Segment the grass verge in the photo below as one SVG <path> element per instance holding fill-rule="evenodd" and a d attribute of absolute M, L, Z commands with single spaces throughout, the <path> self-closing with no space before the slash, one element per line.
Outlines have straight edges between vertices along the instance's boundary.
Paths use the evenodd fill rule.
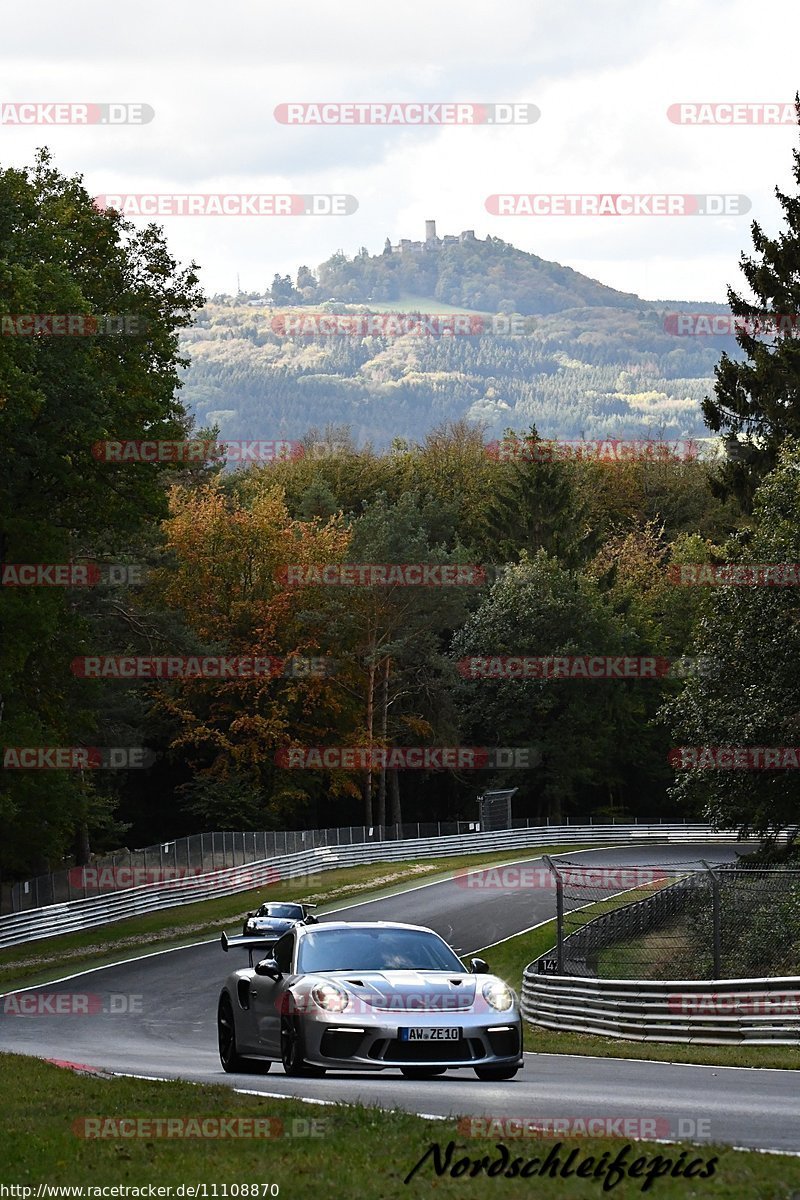
<path fill-rule="evenodd" d="M 579 1200 L 604 1194 L 601 1179 L 537 1175 L 544 1159 L 555 1148 L 561 1169 L 571 1150 L 576 1150 L 572 1171 L 592 1156 L 592 1170 L 614 1159 L 624 1146 L 628 1166 L 641 1157 L 648 1162 L 638 1170 L 650 1171 L 655 1157 L 673 1167 L 694 1165 L 695 1174 L 713 1170 L 711 1178 L 658 1178 L 647 1193 L 662 1200 L 707 1196 L 719 1200 L 788 1200 L 800 1187 L 800 1159 L 706 1146 L 627 1143 L 621 1138 L 584 1138 L 568 1140 L 472 1138 L 453 1120 L 429 1121 L 398 1110 L 388 1112 L 357 1106 L 321 1106 L 234 1093 L 229 1087 L 79 1075 L 27 1057 L 1 1054 L 0 1071 L 4 1134 L 0 1182 L 33 1189 L 40 1184 L 83 1187 L 86 1198 L 94 1187 L 143 1188 L 156 1184 L 176 1195 L 264 1197 L 277 1194 L 286 1200 L 317 1200 L 328 1196 L 383 1200 L 434 1193 L 441 1197 L 484 1197 L 489 1194 Z M 445 1158 L 450 1141 L 456 1142 L 451 1167 L 466 1155 L 475 1163 L 487 1155 L 486 1166 L 502 1160 L 497 1142 L 506 1146 L 509 1161 L 539 1159 L 528 1178 L 503 1178 L 500 1189 L 490 1187 L 484 1172 L 470 1178 L 470 1167 L 436 1176 L 431 1154 L 406 1186 L 404 1180 L 435 1142 Z M 258 1119 L 271 1137 L 194 1138 L 154 1136 L 156 1119 Z M 126 1130 L 129 1136 L 84 1137 L 86 1118 L 140 1118 L 151 1123 L 138 1137 L 141 1126 L 95 1124 L 94 1131 Z M 614 1185 L 613 1195 L 623 1200 L 642 1195 L 647 1174 Z M 398 1079 L 398 1087 L 416 1093 L 418 1104 L 424 1105 L 424 1084 Z"/>
<path fill-rule="evenodd" d="M 91 930 L 38 940 L 0 951 L 0 991 L 46 982 L 67 971 L 74 972 L 117 962 L 151 950 L 165 949 L 195 942 L 241 923 L 246 912 L 266 900 L 301 900 L 315 903 L 328 911 L 354 900 L 362 901 L 390 894 L 411 884 L 446 879 L 453 870 L 540 857 L 542 853 L 555 854 L 590 848 L 579 846 L 521 848 L 517 854 L 508 849 L 489 853 L 442 858 L 425 858 L 413 861 L 373 863 L 310 874 L 267 887 L 130 918 Z"/>

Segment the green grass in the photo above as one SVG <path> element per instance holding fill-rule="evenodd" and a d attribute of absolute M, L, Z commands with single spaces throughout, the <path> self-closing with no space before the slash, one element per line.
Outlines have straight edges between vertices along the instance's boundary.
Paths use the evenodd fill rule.
<path fill-rule="evenodd" d="M 459 305 L 445 303 L 430 297 L 406 294 L 397 299 L 383 302 L 373 301 L 359 303 L 359 307 L 364 307 L 375 312 L 396 312 L 401 313 L 414 312 L 438 314 L 447 313 L 455 313 L 489 315 L 496 315 L 486 310 L 467 309 Z"/>
<path fill-rule="evenodd" d="M 147 1187 L 206 1184 L 206 1196 L 215 1195 L 209 1185 L 226 1186 L 259 1184 L 259 1197 L 264 1185 L 278 1184 L 282 1200 L 351 1200 L 389 1200 L 417 1196 L 482 1198 L 493 1195 L 579 1200 L 605 1194 L 600 1181 L 566 1178 L 501 1179 L 490 1184 L 486 1176 L 436 1177 L 430 1157 L 406 1186 L 403 1181 L 435 1142 L 445 1155 L 449 1141 L 457 1143 L 451 1162 L 466 1154 L 474 1161 L 486 1155 L 497 1161 L 499 1138 L 471 1138 L 453 1120 L 428 1121 L 398 1110 L 385 1112 L 360 1106 L 323 1106 L 234 1093 L 229 1087 L 79 1075 L 27 1057 L 1 1054 L 0 1071 L 4 1131 L 0 1183 L 34 1188 L 38 1185 Z M 712 1196 L 718 1200 L 789 1200 L 800 1187 L 800 1159 L 706 1146 L 669 1146 L 628 1142 L 627 1160 L 657 1156 L 675 1162 L 684 1148 L 687 1159 L 717 1160 L 712 1180 L 659 1178 L 647 1193 L 662 1200 L 684 1200 Z M 84 1118 L 110 1118 L 154 1120 L 161 1118 L 271 1119 L 272 1138 L 185 1139 L 152 1136 L 91 1138 L 79 1136 Z M 626 1144 L 621 1138 L 563 1140 L 560 1161 L 574 1148 L 578 1153 L 574 1165 L 607 1152 L 611 1160 Z M 543 1158 L 554 1145 L 550 1139 L 510 1138 L 504 1140 L 511 1158 Z M 643 1178 L 623 1180 L 611 1193 L 622 1200 L 642 1195 Z M 423 1106 L 425 1084 L 397 1080 L 398 1090 L 405 1089 Z M 312 1129 L 317 1136 L 296 1136 Z"/>
<path fill-rule="evenodd" d="M 695 965 L 695 944 L 683 917 L 671 922 L 638 937 L 616 942 L 600 951 L 598 955 L 598 976 L 608 979 L 623 979 L 632 978 L 652 980 L 668 979 L 679 974 L 682 979 L 702 978 Z"/>
<path fill-rule="evenodd" d="M 493 972 L 498 974 L 517 990 L 521 987 L 522 974 L 525 966 L 555 946 L 557 934 L 556 921 L 552 920 L 530 931 L 512 937 L 482 950 L 481 955 L 489 961 Z M 631 891 L 590 904 L 583 908 L 574 910 L 567 915 L 568 932 L 572 932 L 604 913 L 631 903 Z M 659 882 L 635 888 L 636 900 L 666 885 Z"/>
<path fill-rule="evenodd" d="M 539 857 L 544 853 L 557 854 L 587 848 L 580 846 L 553 846 L 497 851 L 487 854 L 421 859 L 408 862 L 383 862 L 330 870 L 254 890 L 127 919 L 94 929 L 31 942 L 0 951 L 0 991 L 49 981 L 68 969 L 69 973 L 124 960 L 147 951 L 187 945 L 219 934 L 223 928 L 237 927 L 246 913 L 265 900 L 303 900 L 319 904 L 321 910 L 332 911 L 355 899 L 359 901 L 389 895 L 413 884 L 447 878 L 454 870 Z"/>
<path fill-rule="evenodd" d="M 498 315 L 488 310 L 469 309 L 459 305 L 445 303 L 434 298 L 411 294 L 404 294 L 400 297 L 390 301 L 336 301 L 336 308 L 344 308 L 349 311 L 364 310 L 371 312 L 441 314 L 447 313 L 491 316 Z M 283 304 L 276 305 L 274 311 L 282 314 L 310 312 L 320 312 L 328 301 L 320 301 L 309 305 Z M 266 308 L 262 310 L 251 310 L 270 312 L 274 310 Z"/>
<path fill-rule="evenodd" d="M 526 1051 L 546 1053 L 619 1058 L 633 1058 L 676 1063 L 783 1069 L 800 1069 L 800 1046 L 709 1046 L 638 1041 L 553 1030 L 524 1022 L 524 1046 Z M 556 921 L 551 921 L 538 928 L 481 950 L 481 956 L 487 960 L 492 970 L 519 993 L 525 966 L 547 951 L 554 948 L 556 939 Z M 585 919 L 598 914 L 594 907 L 586 911 Z"/>

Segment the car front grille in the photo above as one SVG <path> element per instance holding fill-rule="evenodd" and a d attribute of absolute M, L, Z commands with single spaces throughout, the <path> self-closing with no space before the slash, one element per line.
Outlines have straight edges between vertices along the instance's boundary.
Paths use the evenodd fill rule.
<path fill-rule="evenodd" d="M 386 1039 L 375 1043 L 369 1053 L 372 1058 L 397 1063 L 450 1062 L 483 1057 L 483 1047 L 472 1039 L 462 1038 L 456 1041 L 402 1041 L 398 1039 Z"/>

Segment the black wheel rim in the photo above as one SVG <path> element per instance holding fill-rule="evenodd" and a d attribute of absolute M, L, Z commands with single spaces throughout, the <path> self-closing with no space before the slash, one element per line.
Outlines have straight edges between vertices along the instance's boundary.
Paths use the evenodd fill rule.
<path fill-rule="evenodd" d="M 298 1032 L 293 1022 L 284 1019 L 281 1028 L 281 1052 L 283 1064 L 286 1069 L 292 1069 L 296 1066 L 298 1039 Z"/>

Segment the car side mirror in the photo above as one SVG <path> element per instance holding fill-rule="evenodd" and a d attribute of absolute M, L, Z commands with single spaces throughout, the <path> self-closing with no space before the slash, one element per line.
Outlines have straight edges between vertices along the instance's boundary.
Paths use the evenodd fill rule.
<path fill-rule="evenodd" d="M 271 958 L 266 958 L 257 962 L 254 969 L 257 975 L 269 977 L 277 981 L 281 979 L 283 975 L 276 961 Z"/>
<path fill-rule="evenodd" d="M 489 965 L 484 959 L 477 957 L 470 959 L 470 971 L 474 974 L 484 974 L 489 973 Z"/>
<path fill-rule="evenodd" d="M 254 916 L 255 915 L 253 911 L 248 911 L 246 915 L 248 919 Z"/>

